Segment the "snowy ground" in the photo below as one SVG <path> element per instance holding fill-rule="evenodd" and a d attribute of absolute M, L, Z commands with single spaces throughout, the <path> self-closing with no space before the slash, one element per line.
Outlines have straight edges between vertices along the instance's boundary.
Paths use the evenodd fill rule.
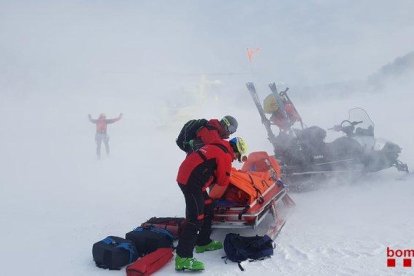
<path fill-rule="evenodd" d="M 133 105 L 124 105 L 125 119 L 109 127 L 113 155 L 98 162 L 94 156 L 93 125 L 87 121 L 86 112 L 71 112 L 64 105 L 35 110 L 36 100 L 24 104 L 11 104 L 3 108 L 1 116 L 4 120 L 1 131 L 3 149 L 0 159 L 2 170 L 0 177 L 1 189 L 0 199 L 3 246 L 1 259 L 2 275 L 18 275 L 23 262 L 36 275 L 53 275 L 57 270 L 59 275 L 124 275 L 124 271 L 105 271 L 95 267 L 92 259 L 91 248 L 93 243 L 109 235 L 121 236 L 152 216 L 182 216 L 184 208 L 183 198 L 175 182 L 176 170 L 184 155 L 173 143 L 178 129 L 156 128 L 133 112 Z M 325 184 L 325 189 L 299 194 L 291 194 L 298 205 L 277 240 L 277 248 L 273 258 L 261 262 L 245 264 L 248 272 L 253 274 L 272 275 L 276 273 L 287 275 L 349 275 L 412 274 L 412 269 L 399 267 L 391 269 L 386 267 L 386 247 L 397 248 L 413 248 L 414 220 L 412 216 L 414 189 L 413 179 L 398 180 L 399 172 L 390 169 L 383 172 L 367 176 L 356 183 L 348 183 L 337 185 L 335 181 Z M 234 263 L 224 264 L 220 258 L 225 252 L 219 251 L 196 256 L 206 263 L 207 275 L 227 275 L 242 274 Z M 406 130 L 388 122 L 376 120 L 378 132 L 386 132 L 387 127 L 400 130 L 392 135 L 404 148 L 403 159 L 413 164 L 414 155 L 411 138 L 406 137 Z M 255 140 L 265 140 L 263 127 L 259 123 L 259 118 L 252 103 L 251 110 L 238 116 L 241 125 L 249 124 L 251 148 L 257 147 Z M 406 118 L 414 115 L 408 108 L 396 121 L 403 126 Z M 318 108 L 318 103 L 307 103 L 303 116 L 313 117 L 308 111 Z M 175 271 L 171 263 L 160 271 L 159 275 L 169 275 Z M 345 110 L 342 101 L 336 102 L 331 101 L 329 106 Z M 226 232 L 218 231 L 214 235 L 221 240 Z M 33 110 L 32 115 L 23 113 L 26 108 Z M 322 125 L 328 120 L 324 116 L 319 118 Z M 374 108 L 374 103 L 370 103 L 373 113 L 380 112 Z M 338 119 L 343 115 L 334 114 Z"/>

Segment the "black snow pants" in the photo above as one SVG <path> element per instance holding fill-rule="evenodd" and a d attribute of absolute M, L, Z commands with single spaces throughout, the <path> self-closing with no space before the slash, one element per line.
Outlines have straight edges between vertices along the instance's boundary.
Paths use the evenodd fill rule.
<path fill-rule="evenodd" d="M 186 258 L 192 258 L 195 245 L 205 245 L 211 242 L 210 236 L 212 231 L 211 227 L 213 215 L 213 201 L 208 196 L 207 192 L 203 192 L 201 186 L 193 182 L 189 181 L 188 185 L 179 185 L 184 195 L 186 206 L 186 221 L 180 235 L 176 252 L 178 256 Z"/>

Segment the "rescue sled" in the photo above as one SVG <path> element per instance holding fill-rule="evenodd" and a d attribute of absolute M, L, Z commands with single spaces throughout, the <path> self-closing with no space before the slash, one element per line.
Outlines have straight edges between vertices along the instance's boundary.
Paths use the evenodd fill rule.
<path fill-rule="evenodd" d="M 247 228 L 251 228 L 255 229 L 265 218 L 267 214 L 272 215 L 274 222 L 268 234 L 274 237 L 279 233 L 285 223 L 286 209 L 295 205 L 294 201 L 287 195 L 287 190 L 280 178 L 280 167 L 276 159 L 265 152 L 253 152 L 248 157 L 241 170 L 232 169 L 230 183 L 225 189 L 216 185 L 209 191 L 212 198 L 219 198 L 215 207 L 212 228 L 219 228 L 238 229 Z"/>

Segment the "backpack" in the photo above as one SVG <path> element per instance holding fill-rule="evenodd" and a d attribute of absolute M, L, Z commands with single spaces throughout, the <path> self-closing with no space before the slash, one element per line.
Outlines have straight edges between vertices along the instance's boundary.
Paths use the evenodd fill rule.
<path fill-rule="evenodd" d="M 101 241 L 95 243 L 92 250 L 93 258 L 95 262 L 97 267 L 106 269 L 115 270 L 119 270 L 124 266 L 129 264 L 136 260 L 138 257 L 136 249 L 134 245 L 131 241 L 118 237 L 113 236 L 109 236 Z"/>
<path fill-rule="evenodd" d="M 182 217 L 153 217 L 141 224 L 141 227 L 149 226 L 153 226 L 164 229 L 170 232 L 173 236 L 174 240 L 178 239 L 186 219 Z"/>
<path fill-rule="evenodd" d="M 262 260 L 273 255 L 274 245 L 273 241 L 268 235 L 260 236 L 244 237 L 237 234 L 232 233 L 228 233 L 225 238 L 224 243 L 224 248 L 226 255 L 224 258 L 238 263 L 240 269 L 244 272 L 244 270 L 240 263 L 246 260 L 253 261 L 258 260 Z"/>
<path fill-rule="evenodd" d="M 173 235 L 167 230 L 150 225 L 151 226 L 138 227 L 132 231 L 127 233 L 125 236 L 125 238 L 133 242 L 136 248 L 139 257 L 146 255 L 154 251 L 159 248 L 173 248 Z"/>
<path fill-rule="evenodd" d="M 176 142 L 179 148 L 187 153 L 193 151 L 193 150 L 189 143 L 192 140 L 196 139 L 198 130 L 207 125 L 208 121 L 205 119 L 193 119 L 184 124 L 184 125 L 180 132 L 178 138 L 177 136 Z"/>

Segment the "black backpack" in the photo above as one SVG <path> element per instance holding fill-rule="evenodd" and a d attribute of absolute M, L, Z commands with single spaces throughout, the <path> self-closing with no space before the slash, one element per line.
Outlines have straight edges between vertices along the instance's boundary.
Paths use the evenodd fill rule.
<path fill-rule="evenodd" d="M 244 272 L 244 270 L 240 263 L 243 261 L 247 260 L 251 261 L 260 260 L 273 256 L 274 244 L 272 239 L 267 235 L 261 236 L 244 237 L 237 234 L 232 233 L 228 233 L 225 238 L 224 243 L 224 248 L 226 255 L 224 258 L 238 263 L 240 269 Z"/>
<path fill-rule="evenodd" d="M 135 228 L 133 231 L 129 232 L 125 235 L 125 238 L 133 242 L 135 246 L 137 253 L 139 257 L 146 255 L 154 251 L 159 248 L 173 248 L 173 242 L 174 238 L 172 234 L 168 231 L 164 229 L 156 227 L 152 225 L 148 226 L 140 227 Z"/>
<path fill-rule="evenodd" d="M 97 267 L 113 270 L 119 270 L 124 266 L 129 264 L 135 261 L 138 257 L 137 251 L 132 241 L 127 240 L 119 237 L 112 236 L 108 236 L 108 237 L 94 244 L 92 250 L 93 258 L 95 262 Z"/>
<path fill-rule="evenodd" d="M 177 136 L 176 142 L 179 148 L 187 153 L 193 151 L 193 149 L 190 145 L 189 142 L 192 140 L 196 139 L 198 130 L 207 125 L 208 121 L 205 119 L 193 119 L 184 124 L 184 125 L 180 132 L 178 138 Z"/>

